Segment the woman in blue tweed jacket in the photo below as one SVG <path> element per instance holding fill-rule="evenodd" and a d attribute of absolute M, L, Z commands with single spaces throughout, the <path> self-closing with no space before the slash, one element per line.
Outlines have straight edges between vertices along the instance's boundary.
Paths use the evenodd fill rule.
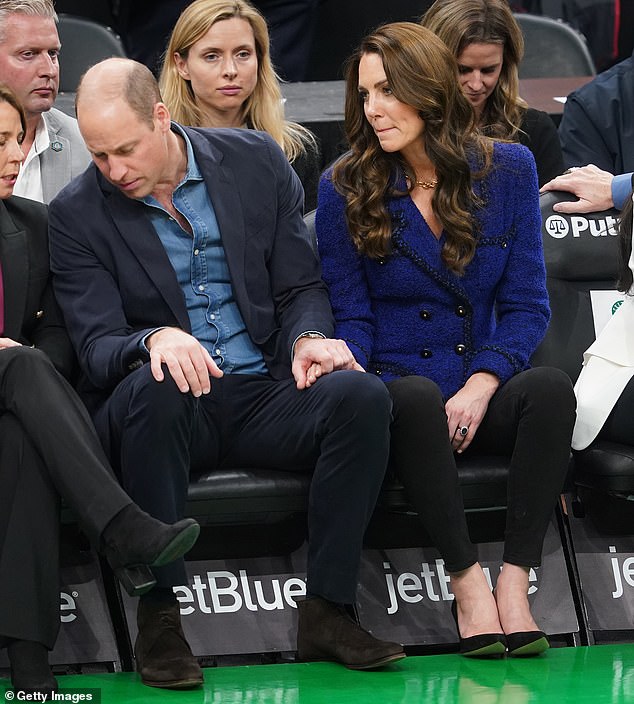
<path fill-rule="evenodd" d="M 322 178 L 316 220 L 318 243 L 336 321 L 335 336 L 345 340 L 364 370 L 382 376 L 394 398 L 391 463 L 451 572 L 462 651 L 465 655 L 536 654 L 548 648 L 548 641 L 533 620 L 527 598 L 529 568 L 540 564 L 543 538 L 567 469 L 575 402 L 569 378 L 557 369 L 529 368 L 529 358 L 544 335 L 550 317 L 541 244 L 537 180 L 532 154 L 522 145 L 492 142 L 474 133 L 472 112 L 456 81 L 456 62 L 444 45 L 427 30 L 411 23 L 396 23 L 382 27 L 364 40 L 347 67 L 346 129 L 351 148 Z M 492 595 L 468 536 L 454 454 L 469 451 L 511 455 L 503 571 Z"/>

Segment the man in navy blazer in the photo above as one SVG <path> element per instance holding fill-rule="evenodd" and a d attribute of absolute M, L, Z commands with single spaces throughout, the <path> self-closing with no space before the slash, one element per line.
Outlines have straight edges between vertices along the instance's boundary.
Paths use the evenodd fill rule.
<path fill-rule="evenodd" d="M 222 466 L 265 466 L 313 472 L 309 510 L 309 544 L 306 600 L 299 602 L 298 648 L 300 659 L 334 659 L 354 669 L 370 669 L 404 656 L 401 645 L 375 640 L 347 616 L 344 606 L 354 601 L 362 539 L 384 475 L 389 451 L 390 404 L 383 382 L 361 372 L 344 342 L 329 338 L 334 327 L 318 260 L 302 218 L 302 188 L 280 149 L 268 135 L 247 130 L 190 130 L 172 122 L 150 71 L 127 59 L 110 59 L 88 70 L 77 93 L 78 124 L 95 164 L 59 194 L 50 207 L 50 245 L 55 288 L 83 373 L 81 388 L 103 442 L 130 495 L 149 513 L 170 522 L 184 513 L 189 473 Z M 138 610 L 137 667 L 145 684 L 172 688 L 194 686 L 203 678 L 185 640 L 172 587 L 185 582 L 183 562 L 155 571 L 159 586 L 141 599 Z"/>

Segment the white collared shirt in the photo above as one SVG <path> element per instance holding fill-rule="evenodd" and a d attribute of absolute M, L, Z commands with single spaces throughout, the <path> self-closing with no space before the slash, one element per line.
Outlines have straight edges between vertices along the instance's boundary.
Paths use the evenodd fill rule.
<path fill-rule="evenodd" d="M 44 202 L 40 163 L 39 156 L 50 147 L 50 137 L 43 113 L 37 126 L 34 141 L 30 149 L 20 170 L 14 189 L 14 194 L 20 196 L 41 202 Z"/>

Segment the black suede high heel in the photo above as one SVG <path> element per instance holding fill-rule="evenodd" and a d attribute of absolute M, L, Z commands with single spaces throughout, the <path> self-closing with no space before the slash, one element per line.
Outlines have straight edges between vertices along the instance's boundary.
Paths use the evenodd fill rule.
<path fill-rule="evenodd" d="M 506 651 L 507 645 L 506 636 L 502 633 L 491 633 L 479 634 L 466 638 L 461 637 L 458 623 L 457 606 L 455 597 L 451 607 L 451 612 L 454 619 L 459 637 L 460 649 L 460 654 L 466 657 L 487 658 L 491 658 L 502 657 Z"/>
<path fill-rule="evenodd" d="M 527 657 L 539 655 L 550 647 L 546 634 L 540 630 L 535 631 L 519 632 L 510 633 L 506 636 L 509 655 L 515 657 Z"/>
<path fill-rule="evenodd" d="M 103 532 L 102 539 L 102 550 L 112 569 L 124 588 L 130 596 L 139 596 L 146 593 L 155 586 L 156 580 L 150 568 L 166 565 L 185 554 L 197 540 L 200 530 L 199 524 L 191 518 L 182 520 L 170 525 L 155 519 L 139 509 L 135 504 L 130 504 L 114 517 Z"/>
<path fill-rule="evenodd" d="M 109 560 L 114 573 L 121 585 L 130 596 L 140 596 L 148 592 L 156 585 L 157 581 L 152 571 L 148 565 L 139 565 L 114 568 Z"/>
<path fill-rule="evenodd" d="M 532 631 L 525 631 L 513 632 L 506 635 L 508 652 L 509 656 L 516 657 L 528 657 L 538 655 L 550 648 L 550 644 L 545 633 L 540 630 L 534 630 Z M 493 594 L 497 604 L 496 590 L 494 589 Z"/>

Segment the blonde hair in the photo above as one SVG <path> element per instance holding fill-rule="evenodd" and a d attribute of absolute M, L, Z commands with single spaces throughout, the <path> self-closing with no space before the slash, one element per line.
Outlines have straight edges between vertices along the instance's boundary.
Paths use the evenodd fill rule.
<path fill-rule="evenodd" d="M 176 121 L 186 125 L 204 127 L 201 110 L 198 106 L 190 82 L 181 77 L 177 69 L 175 58 L 176 52 L 185 60 L 190 49 L 216 22 L 234 18 L 243 19 L 249 23 L 253 31 L 258 62 L 257 80 L 254 92 L 244 101 L 242 119 L 249 127 L 269 133 L 282 149 L 290 162 L 305 152 L 307 147 L 315 145 L 314 135 L 301 125 L 285 120 L 279 79 L 271 63 L 268 32 L 265 19 L 254 7 L 244 0 L 196 0 L 181 13 L 173 30 L 165 54 L 159 81 L 162 98 Z"/>
<path fill-rule="evenodd" d="M 38 16 L 46 18 L 50 18 L 57 22 L 58 18 L 52 0 L 0 0 L 0 43 L 4 42 L 6 38 L 6 22 L 9 16 L 13 14 L 18 14 L 30 16 Z"/>
<path fill-rule="evenodd" d="M 524 41 L 522 33 L 506 0 L 437 0 L 422 17 L 421 24 L 431 31 L 443 41 L 456 58 L 472 43 L 501 44 L 503 51 L 503 63 L 497 85 L 487 101 L 482 114 L 481 126 L 487 135 L 499 139 L 516 140 L 527 104 L 519 95 L 518 67 L 524 54 Z"/>

